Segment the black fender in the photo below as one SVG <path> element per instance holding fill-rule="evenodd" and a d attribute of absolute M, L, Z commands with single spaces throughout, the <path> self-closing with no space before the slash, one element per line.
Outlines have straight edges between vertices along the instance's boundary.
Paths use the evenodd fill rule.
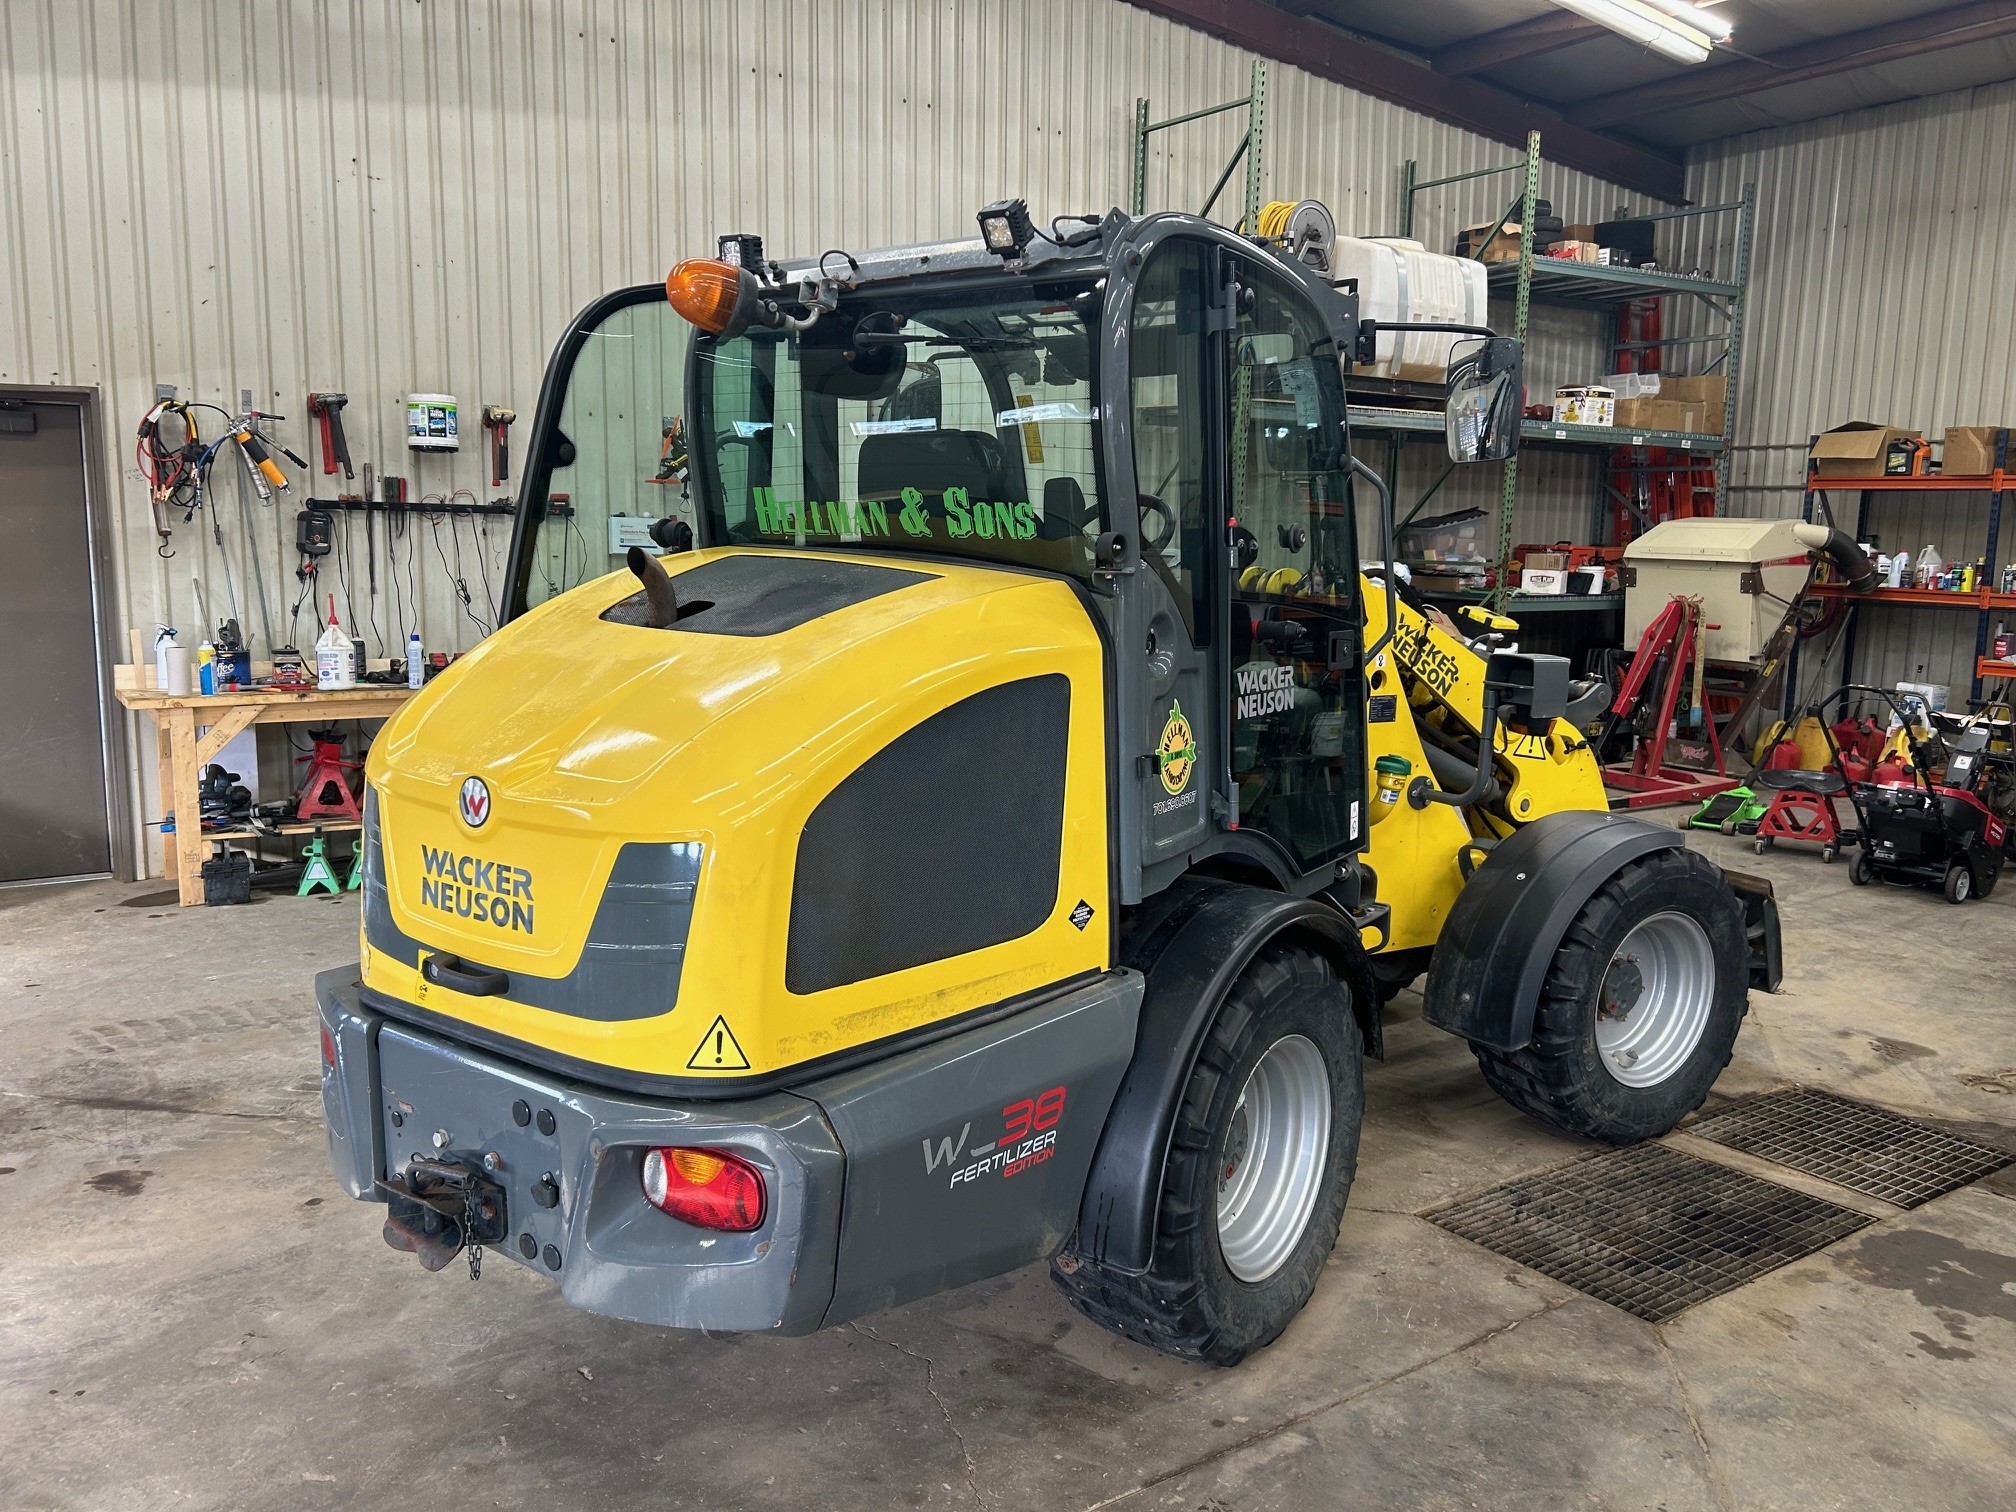
<path fill-rule="evenodd" d="M 1783 977 L 1781 928 L 1773 884 L 1768 879 L 1724 868 L 1723 875 L 1743 905 L 1746 934 L 1750 953 L 1749 970 L 1751 987 L 1773 994 L 1780 992 Z"/>
<path fill-rule="evenodd" d="M 1152 1262 L 1164 1168 L 1175 1117 L 1203 1038 L 1225 997 L 1253 957 L 1269 942 L 1286 937 L 1328 959 L 1349 989 L 1368 1051 L 1378 1053 L 1379 997 L 1356 925 L 1328 903 L 1221 880 L 1186 877 L 1136 909 L 1124 941 L 1122 963 L 1146 976 L 1135 1049 L 1112 1105 L 1088 1174 L 1072 1249 L 1084 1258 L 1114 1270 L 1139 1274 Z"/>
<path fill-rule="evenodd" d="M 1424 995 L 1426 1021 L 1469 1040 L 1504 1052 L 1527 1045 L 1545 976 L 1569 925 L 1589 898 L 1622 866 L 1645 855 L 1685 845 L 1679 831 L 1603 810 L 1562 812 L 1541 818 L 1500 841 L 1476 868 L 1456 900 L 1433 951 Z"/>

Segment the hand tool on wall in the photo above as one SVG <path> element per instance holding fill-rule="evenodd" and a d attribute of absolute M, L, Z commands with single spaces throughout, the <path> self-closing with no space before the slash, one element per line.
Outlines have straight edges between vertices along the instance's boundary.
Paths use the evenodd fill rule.
<path fill-rule="evenodd" d="M 247 409 L 246 416 L 254 433 L 261 442 L 279 451 L 298 469 L 307 470 L 309 466 L 308 461 L 283 442 L 263 429 L 265 422 L 272 421 L 284 422 L 288 417 L 283 414 Z"/>
<path fill-rule="evenodd" d="M 515 411 L 502 406 L 484 405 L 482 413 L 482 422 L 490 440 L 492 487 L 500 486 L 509 478 L 508 433 L 510 425 L 515 422 Z"/>
<path fill-rule="evenodd" d="M 341 419 L 342 410 L 347 404 L 347 394 L 342 392 L 320 392 L 307 395 L 310 413 L 317 421 L 321 435 L 324 475 L 333 475 L 340 466 L 346 480 L 353 479 L 354 474 Z"/>
<path fill-rule="evenodd" d="M 256 416 L 244 416 L 235 418 L 232 439 L 240 450 L 262 502 L 271 502 L 274 491 L 287 492 L 292 486 L 283 471 L 267 451 L 256 429 Z"/>

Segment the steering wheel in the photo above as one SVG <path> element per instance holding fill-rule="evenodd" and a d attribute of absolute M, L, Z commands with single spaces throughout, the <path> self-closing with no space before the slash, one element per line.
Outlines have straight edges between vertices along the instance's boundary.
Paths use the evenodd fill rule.
<path fill-rule="evenodd" d="M 1173 512 L 1160 498 L 1144 493 L 1137 493 L 1137 507 L 1140 523 L 1142 545 L 1159 550 L 1177 534 L 1177 522 Z M 1151 532 L 1148 521 L 1152 518 L 1159 519 L 1162 524 L 1160 530 Z"/>

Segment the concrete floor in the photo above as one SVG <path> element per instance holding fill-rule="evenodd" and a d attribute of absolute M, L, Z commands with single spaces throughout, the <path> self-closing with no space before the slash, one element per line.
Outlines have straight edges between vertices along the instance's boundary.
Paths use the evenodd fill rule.
<path fill-rule="evenodd" d="M 1500 1105 L 1460 1044 L 1410 1018 L 1389 1031 L 1390 1059 L 1371 1068 L 1361 1171 L 1337 1250 L 1312 1305 L 1278 1344 L 1231 1372 L 1185 1366 L 1114 1339 L 1074 1317 L 1038 1268 L 804 1340 L 695 1336 L 614 1323 L 572 1311 L 535 1275 L 499 1261 L 474 1288 L 458 1269 L 433 1277 L 382 1244 L 373 1211 L 338 1194 L 325 1171 L 309 975 L 354 954 L 355 903 L 270 898 L 247 910 L 184 911 L 144 901 L 160 887 L 95 884 L 0 894 L 0 1505 L 10 1509 L 480 1507 L 1264 1509 L 1293 1507 L 2006 1508 L 2016 1487 L 2016 1168 L 1870 1228 L 1657 1328 L 1449 1235 L 1415 1215 L 1447 1199 L 1587 1152 Z M 1849 888 L 1845 870 L 1792 848 L 1761 860 L 1718 836 L 1702 848 L 1777 880 L 1787 925 L 1787 990 L 1757 999 L 1718 1098 L 1793 1083 L 1836 1089 L 2016 1151 L 2016 888 L 1961 910 L 1928 893 Z"/>

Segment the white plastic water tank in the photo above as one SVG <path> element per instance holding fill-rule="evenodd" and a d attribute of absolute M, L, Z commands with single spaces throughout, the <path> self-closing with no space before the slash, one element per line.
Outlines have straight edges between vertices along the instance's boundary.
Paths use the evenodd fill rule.
<path fill-rule="evenodd" d="M 1332 250 L 1333 277 L 1357 279 L 1361 318 L 1385 322 L 1425 322 L 1487 326 L 1488 281 L 1484 265 L 1476 260 L 1430 252 L 1421 243 L 1407 239 L 1338 237 Z M 1378 336 L 1374 363 L 1354 369 L 1372 376 L 1438 382 L 1444 377 L 1451 348 L 1459 338 L 1412 332 L 1397 332 Z"/>

